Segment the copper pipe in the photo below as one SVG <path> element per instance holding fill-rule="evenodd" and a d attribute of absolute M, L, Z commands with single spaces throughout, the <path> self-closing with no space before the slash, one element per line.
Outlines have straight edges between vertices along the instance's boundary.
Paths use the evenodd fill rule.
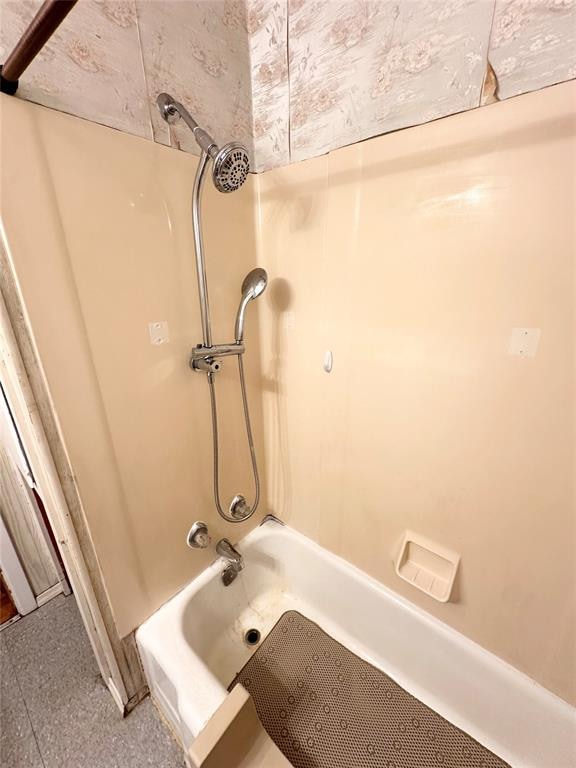
<path fill-rule="evenodd" d="M 74 6 L 78 0 L 45 0 L 11 52 L 2 67 L 2 80 L 16 86 L 12 92 L 16 91 L 18 79 L 36 56 Z M 5 90 L 3 82 L 2 90 Z"/>

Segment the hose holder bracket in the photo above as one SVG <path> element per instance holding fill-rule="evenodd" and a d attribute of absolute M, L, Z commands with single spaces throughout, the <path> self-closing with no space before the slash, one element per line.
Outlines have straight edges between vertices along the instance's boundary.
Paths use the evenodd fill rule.
<path fill-rule="evenodd" d="M 245 347 L 243 343 L 239 342 L 235 342 L 230 344 L 218 344 L 210 346 L 199 344 L 192 349 L 189 363 L 191 370 L 207 373 L 217 373 L 221 368 L 220 358 L 231 356 L 239 356 L 245 353 Z"/>

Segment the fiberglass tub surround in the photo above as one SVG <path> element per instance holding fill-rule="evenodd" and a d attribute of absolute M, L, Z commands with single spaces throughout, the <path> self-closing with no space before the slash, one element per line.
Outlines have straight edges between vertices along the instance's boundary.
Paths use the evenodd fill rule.
<path fill-rule="evenodd" d="M 225 587 L 222 582 L 223 561 L 218 560 L 142 625 L 136 636 L 153 695 L 187 748 L 226 698 L 227 688 L 254 651 L 246 641 L 246 632 L 255 628 L 264 638 L 285 611 L 296 609 L 340 643 L 390 676 L 406 690 L 516 768 L 569 768 L 576 758 L 573 736 L 576 720 L 573 708 L 476 644 L 393 593 L 357 569 L 286 526 L 270 520 L 246 536 L 237 546 L 246 564 L 233 583 Z"/>

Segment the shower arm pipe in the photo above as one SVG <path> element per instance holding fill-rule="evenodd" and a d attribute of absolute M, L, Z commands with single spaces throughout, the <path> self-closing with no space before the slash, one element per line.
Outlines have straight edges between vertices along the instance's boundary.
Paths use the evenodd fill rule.
<path fill-rule="evenodd" d="M 0 80 L 0 91 L 14 96 L 18 88 L 18 80 L 59 26 L 79 0 L 45 0 L 25 30 L 2 66 Z"/>
<path fill-rule="evenodd" d="M 218 152 L 218 147 L 216 143 L 212 138 L 205 130 L 201 128 L 188 111 L 181 103 L 173 99 L 166 94 L 166 100 L 162 102 L 161 107 L 166 115 L 177 119 L 181 117 L 192 132 L 201 149 L 209 155 L 214 160 Z"/>

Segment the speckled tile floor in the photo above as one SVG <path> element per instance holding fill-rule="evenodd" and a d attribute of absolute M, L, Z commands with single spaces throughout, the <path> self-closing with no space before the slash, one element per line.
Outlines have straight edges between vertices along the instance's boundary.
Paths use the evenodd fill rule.
<path fill-rule="evenodd" d="M 183 756 L 148 697 L 124 720 L 120 714 L 101 678 L 73 596 L 67 597 L 59 596 L 0 633 L 0 767 L 5 768 L 141 768 L 148 765 L 157 768 L 186 768 Z"/>

